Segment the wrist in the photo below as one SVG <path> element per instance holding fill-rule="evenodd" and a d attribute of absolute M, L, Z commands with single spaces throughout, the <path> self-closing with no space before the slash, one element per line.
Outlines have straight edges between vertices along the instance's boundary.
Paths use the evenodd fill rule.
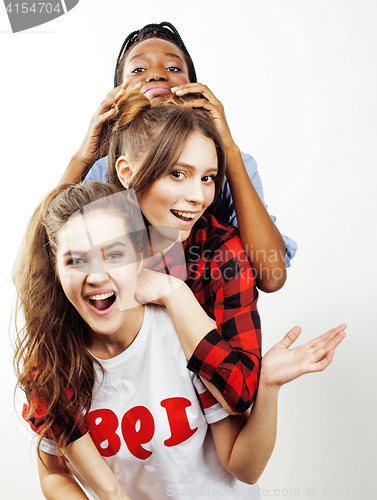
<path fill-rule="evenodd" d="M 161 298 L 164 306 L 169 310 L 169 307 L 176 307 L 178 303 L 184 303 L 191 291 L 184 281 L 182 281 L 175 277 L 169 276 L 168 279 L 168 284 L 161 291 L 163 294 Z"/>
<path fill-rule="evenodd" d="M 230 157 L 234 155 L 240 155 L 241 153 L 240 148 L 236 145 L 234 141 L 232 141 L 234 140 L 230 141 L 228 145 L 226 145 L 226 152 L 228 157 Z"/>
<path fill-rule="evenodd" d="M 282 385 L 271 381 L 271 378 L 266 374 L 264 369 L 263 368 L 263 360 L 260 374 L 258 386 L 258 391 L 259 393 L 260 389 L 266 393 L 266 394 L 275 395 L 277 396 Z"/>
<path fill-rule="evenodd" d="M 83 167 L 85 168 L 89 165 L 90 161 L 88 161 L 85 155 L 81 149 L 81 148 L 72 156 L 74 157 L 76 162 L 82 164 Z"/>

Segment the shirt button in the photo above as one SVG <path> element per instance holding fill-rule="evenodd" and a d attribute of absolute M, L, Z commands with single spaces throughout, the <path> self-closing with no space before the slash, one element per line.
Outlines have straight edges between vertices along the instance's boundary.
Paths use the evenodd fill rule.
<path fill-rule="evenodd" d="M 202 371 L 205 372 L 206 372 L 207 368 L 207 367 L 205 364 L 202 368 Z"/>

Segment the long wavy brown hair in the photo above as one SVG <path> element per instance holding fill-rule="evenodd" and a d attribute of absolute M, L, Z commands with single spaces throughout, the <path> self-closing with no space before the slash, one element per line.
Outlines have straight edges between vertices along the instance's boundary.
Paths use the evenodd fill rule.
<path fill-rule="evenodd" d="M 60 186 L 49 193 L 35 210 L 27 229 L 15 279 L 17 292 L 14 366 L 18 379 L 18 386 L 25 392 L 28 403 L 28 411 L 23 415 L 25 419 L 37 423 L 39 438 L 38 450 L 43 437 L 54 440 L 60 450 L 75 439 L 76 432 L 83 421 L 83 416 L 90 408 L 94 378 L 94 363 L 99 364 L 86 348 L 90 329 L 64 294 L 56 272 L 57 239 L 59 232 L 70 217 L 80 213 L 85 205 L 87 212 L 105 209 L 123 217 L 131 240 L 137 254 L 143 249 L 145 235 L 140 230 L 141 214 L 132 193 L 122 191 L 122 198 L 110 196 L 119 192 L 117 187 L 96 182 L 84 184 Z"/>

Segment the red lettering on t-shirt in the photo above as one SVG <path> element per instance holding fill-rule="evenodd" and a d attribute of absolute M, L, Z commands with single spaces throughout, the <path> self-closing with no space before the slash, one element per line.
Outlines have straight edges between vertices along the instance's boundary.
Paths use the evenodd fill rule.
<path fill-rule="evenodd" d="M 188 439 L 197 431 L 198 427 L 191 430 L 185 408 L 191 406 L 191 402 L 186 398 L 178 397 L 164 399 L 160 404 L 166 409 L 167 415 L 169 422 L 171 434 L 170 438 L 164 441 L 165 446 L 169 447 L 178 445 Z"/>
<path fill-rule="evenodd" d="M 147 408 L 143 406 L 136 406 L 125 413 L 121 425 L 123 436 L 129 450 L 134 456 L 140 459 L 146 459 L 153 453 L 150 451 L 140 446 L 149 442 L 154 435 L 155 427 L 153 416 Z M 140 422 L 140 427 L 137 431 L 137 423 Z"/>
<path fill-rule="evenodd" d="M 86 415 L 85 420 L 86 424 L 89 429 L 92 439 L 102 456 L 109 457 L 116 455 L 120 449 L 121 445 L 121 441 L 119 436 L 115 433 L 118 427 L 118 418 L 112 410 L 108 409 L 97 409 L 99 410 L 94 410 Z"/>

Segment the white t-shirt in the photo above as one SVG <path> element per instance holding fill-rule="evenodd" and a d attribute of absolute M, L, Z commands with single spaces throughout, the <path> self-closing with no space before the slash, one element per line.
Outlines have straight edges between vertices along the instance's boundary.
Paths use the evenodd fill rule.
<path fill-rule="evenodd" d="M 187 362 L 171 320 L 165 308 L 154 306 L 145 306 L 144 320 L 140 331 L 132 344 L 121 354 L 111 359 L 100 361 L 105 371 L 105 377 L 96 366 L 96 382 L 93 389 L 93 399 L 90 411 L 86 417 L 86 423 L 94 441 L 125 491 L 133 500 L 152 500 L 223 496 L 238 499 L 260 499 L 258 485 L 248 485 L 237 480 L 223 468 L 218 458 L 208 424 L 216 422 L 228 416 L 196 376 L 186 368 Z M 41 444 L 41 450 L 51 454 L 56 454 L 54 443 L 46 439 Z M 83 486 L 94 498 L 98 498 L 87 486 L 70 466 L 72 471 L 79 479 Z"/>

